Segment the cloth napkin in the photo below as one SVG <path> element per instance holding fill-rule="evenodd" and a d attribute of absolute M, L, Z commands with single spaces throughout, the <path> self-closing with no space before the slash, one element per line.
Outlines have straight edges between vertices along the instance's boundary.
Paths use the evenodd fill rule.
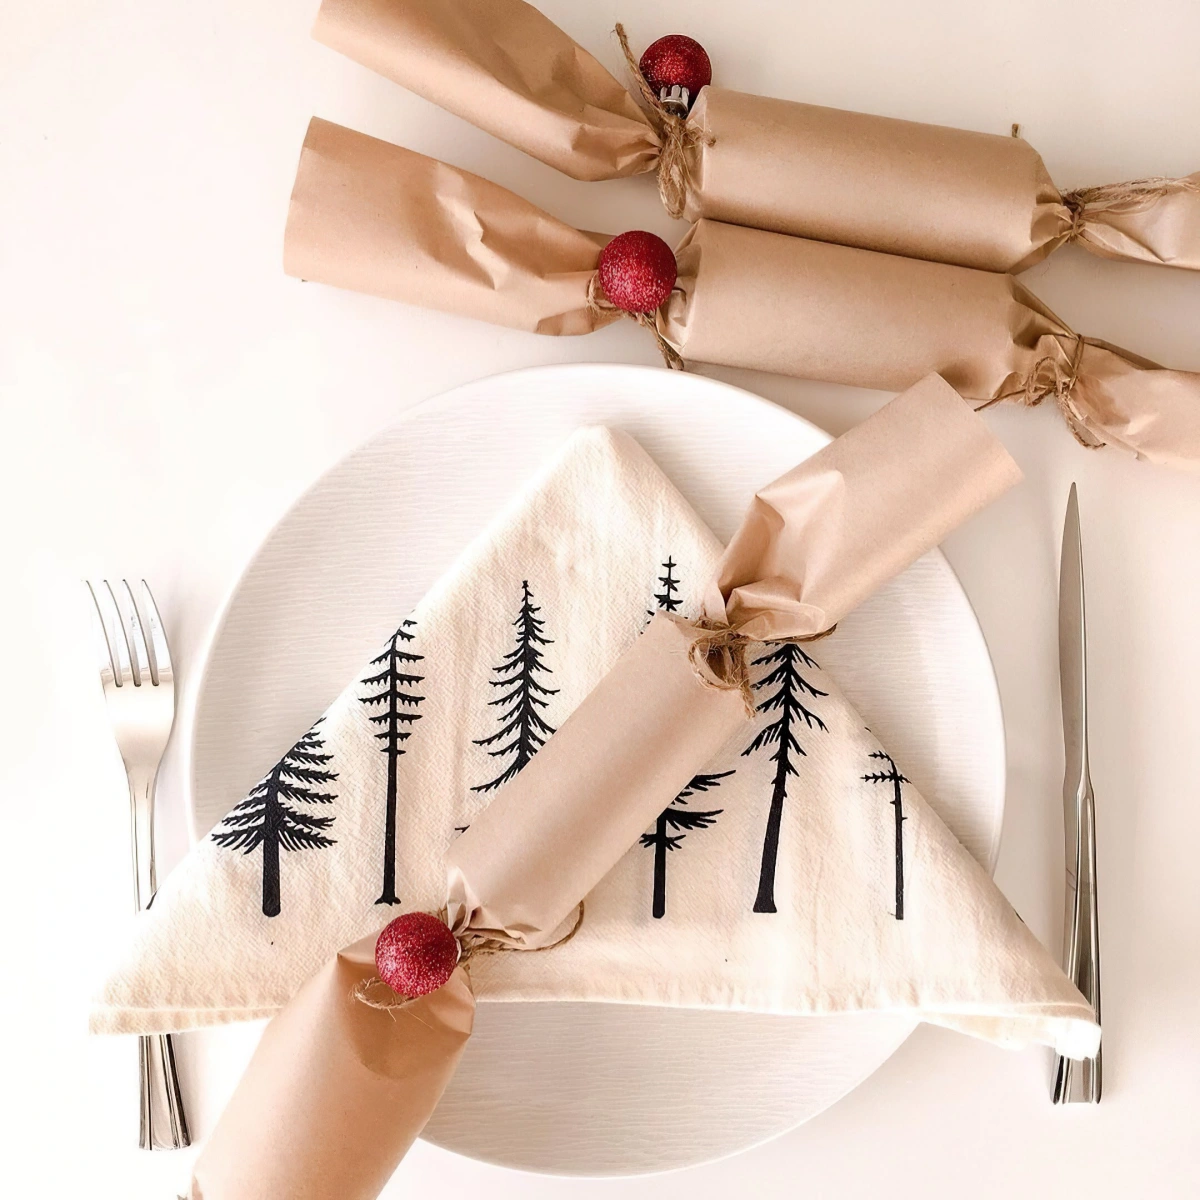
<path fill-rule="evenodd" d="M 406 910 L 436 909 L 445 895 L 445 849 L 566 719 L 658 609 L 693 615 L 722 547 L 639 446 L 620 431 L 579 430 L 406 618 L 361 674 L 165 882 L 93 1006 L 92 1025 L 104 1033 L 173 1030 L 271 1015 L 333 953 Z M 756 646 L 750 660 L 758 713 L 743 735 L 722 749 L 586 899 L 586 918 L 576 938 L 550 952 L 496 955 L 472 965 L 472 978 L 480 1000 L 591 1000 L 807 1014 L 895 1011 L 1014 1046 L 1040 1042 L 1076 1056 L 1094 1053 L 1100 1032 L 1089 1007 L 983 871 L 932 810 L 819 665 L 820 642 Z"/>

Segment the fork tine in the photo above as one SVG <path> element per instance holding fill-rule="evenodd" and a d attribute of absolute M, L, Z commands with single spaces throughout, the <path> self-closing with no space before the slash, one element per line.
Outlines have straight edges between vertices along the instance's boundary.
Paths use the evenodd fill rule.
<path fill-rule="evenodd" d="M 169 648 L 157 606 L 147 582 L 142 579 L 142 608 L 149 631 L 150 664 L 155 683 L 171 682 L 173 674 Z"/>
<path fill-rule="evenodd" d="M 128 602 L 127 625 L 133 672 L 133 679 L 135 686 L 154 683 L 153 675 L 150 669 L 150 662 L 141 619 L 133 592 L 127 580 L 122 580 L 122 586 Z"/>
<path fill-rule="evenodd" d="M 95 589 L 90 581 L 84 580 L 85 584 L 92 601 L 92 622 L 97 636 L 96 641 L 99 648 L 99 662 L 102 680 L 115 680 L 118 675 L 110 637 L 107 629 L 101 604 Z"/>
<path fill-rule="evenodd" d="M 133 682 L 133 672 L 131 664 L 131 651 L 121 611 L 111 584 L 105 579 L 103 585 L 111 603 L 111 619 L 105 624 L 116 632 L 110 635 L 110 648 L 115 651 L 115 664 L 117 668 L 117 681 L 118 686 Z"/>

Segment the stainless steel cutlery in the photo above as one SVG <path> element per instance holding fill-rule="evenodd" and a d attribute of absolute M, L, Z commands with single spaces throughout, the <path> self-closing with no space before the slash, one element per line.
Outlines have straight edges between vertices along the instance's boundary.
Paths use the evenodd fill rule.
<path fill-rule="evenodd" d="M 174 684 L 169 649 L 155 602 L 146 581 L 141 582 L 140 605 L 126 580 L 115 588 L 106 580 L 95 586 L 88 583 L 97 618 L 101 681 L 114 734 L 127 774 L 130 794 L 134 897 L 138 912 L 151 903 L 157 886 L 154 843 L 154 802 L 156 778 L 174 721 Z M 190 1142 L 170 1035 L 160 1034 L 139 1037 L 140 1089 L 140 1144 L 143 1149 L 181 1148 Z"/>
<path fill-rule="evenodd" d="M 1066 908 L 1064 970 L 1094 1008 L 1098 1022 L 1100 1018 L 1099 942 L 1096 879 L 1096 839 L 1094 798 L 1089 768 L 1086 623 L 1084 576 L 1077 489 L 1073 483 L 1069 496 L 1061 548 L 1059 594 L 1059 646 L 1060 684 L 1066 763 L 1063 792 L 1066 858 Z M 1095 1058 L 1079 1061 L 1058 1057 L 1052 1097 L 1057 1104 L 1100 1101 L 1102 1082 L 1101 1056 L 1099 1050 Z"/>

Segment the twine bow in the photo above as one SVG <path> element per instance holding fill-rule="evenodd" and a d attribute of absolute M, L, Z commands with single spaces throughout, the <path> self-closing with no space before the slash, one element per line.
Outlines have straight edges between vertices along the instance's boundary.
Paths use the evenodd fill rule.
<path fill-rule="evenodd" d="M 1069 242 L 1082 236 L 1088 215 L 1103 212 L 1130 213 L 1140 211 L 1168 196 L 1182 192 L 1200 192 L 1200 181 L 1193 177 L 1174 178 L 1166 177 L 1148 177 L 1120 183 L 1075 189 L 1063 194 L 1062 201 L 1071 215 L 1071 225 L 1064 239 Z"/>
<path fill-rule="evenodd" d="M 741 692 L 747 717 L 755 716 L 756 708 L 750 677 L 746 649 L 754 641 L 734 626 L 705 618 L 700 618 L 690 623 L 700 631 L 689 646 L 688 655 L 694 674 L 703 686 L 717 690 L 736 690 Z M 807 637 L 772 639 L 772 643 L 807 643 L 822 640 L 835 631 L 836 624 L 821 632 Z"/>
<path fill-rule="evenodd" d="M 1079 444 L 1088 449 L 1098 449 L 1106 444 L 1091 433 L 1071 396 L 1079 376 L 1084 350 L 1090 339 L 1078 335 L 1070 334 L 1076 341 L 1068 367 L 1064 369 L 1058 358 L 1047 355 L 1037 360 L 1021 386 L 1015 390 L 1003 393 L 978 406 L 976 411 L 983 411 L 995 404 L 1008 401 L 1028 407 L 1037 407 L 1048 397 L 1052 396 L 1066 424 Z"/>
<path fill-rule="evenodd" d="M 466 929 L 454 934 L 460 951 L 457 965 L 469 971 L 470 964 L 475 959 L 498 953 L 511 952 L 532 953 L 555 949 L 569 942 L 580 929 L 584 918 L 584 902 L 580 901 L 575 921 L 565 934 L 549 944 L 531 947 L 521 946 L 504 939 L 492 937 Z M 376 975 L 359 982 L 352 991 L 355 999 L 373 1009 L 393 1012 L 407 1007 L 421 997 L 400 996 Z M 435 916 L 441 921 L 448 924 L 448 910 L 443 907 Z"/>
<path fill-rule="evenodd" d="M 631 319 L 651 333 L 654 338 L 666 366 L 672 370 L 685 370 L 685 364 L 681 355 L 665 338 L 658 329 L 654 314 L 650 313 L 635 313 L 620 308 L 612 303 L 604 293 L 599 281 L 599 273 L 593 273 L 588 282 L 586 303 L 589 312 L 599 316 L 610 316 L 615 315 Z"/>
<path fill-rule="evenodd" d="M 646 78 L 631 50 L 623 25 L 617 22 L 615 30 L 631 74 L 645 103 L 650 110 L 651 119 L 662 142 L 658 170 L 658 183 L 661 199 L 668 214 L 677 219 L 683 215 L 688 191 L 692 183 L 691 164 L 692 151 L 700 144 L 711 145 L 714 139 L 689 124 L 686 119 L 669 110 Z"/>

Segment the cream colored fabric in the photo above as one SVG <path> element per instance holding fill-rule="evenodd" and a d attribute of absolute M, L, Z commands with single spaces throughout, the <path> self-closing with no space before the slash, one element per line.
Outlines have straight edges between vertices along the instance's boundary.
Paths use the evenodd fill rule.
<path fill-rule="evenodd" d="M 296 813 L 334 818 L 315 834 L 335 844 L 280 849 L 279 915 L 264 916 L 264 849 L 235 847 L 237 817 L 220 825 L 167 881 L 95 1005 L 93 1026 L 115 1032 L 184 1028 L 264 1015 L 277 1009 L 338 949 L 373 932 L 399 911 L 437 907 L 445 900 L 445 850 L 495 794 L 483 788 L 519 762 L 518 728 L 504 733 L 515 671 L 495 671 L 508 655 L 534 655 L 535 713 L 550 729 L 559 727 L 663 603 L 695 615 L 721 548 L 658 469 L 627 436 L 603 430 L 582 430 L 419 605 L 395 642 L 403 684 L 406 737 L 396 765 L 396 906 L 381 905 L 388 760 L 377 737 L 386 705 L 363 702 L 387 684 L 363 682 L 389 665 L 374 664 L 335 702 L 291 764 L 337 777 L 297 780 L 330 801 L 283 800 Z M 987 877 L 890 761 L 819 666 L 820 644 L 764 648 L 753 655 L 757 697 L 765 710 L 714 758 L 694 792 L 678 801 L 588 896 L 586 922 L 574 940 L 550 953 L 499 955 L 471 969 L 479 999 L 584 999 L 806 1013 L 902 1011 L 1014 1046 L 1045 1041 L 1072 1055 L 1092 1052 L 1099 1032 L 1085 1003 Z M 774 808 L 778 833 L 773 885 L 763 864 Z M 902 912 L 897 903 L 897 815 L 904 863 Z M 786 769 L 773 759 L 777 734 L 789 749 Z M 788 691 L 789 731 L 781 728 L 780 688 Z"/>

